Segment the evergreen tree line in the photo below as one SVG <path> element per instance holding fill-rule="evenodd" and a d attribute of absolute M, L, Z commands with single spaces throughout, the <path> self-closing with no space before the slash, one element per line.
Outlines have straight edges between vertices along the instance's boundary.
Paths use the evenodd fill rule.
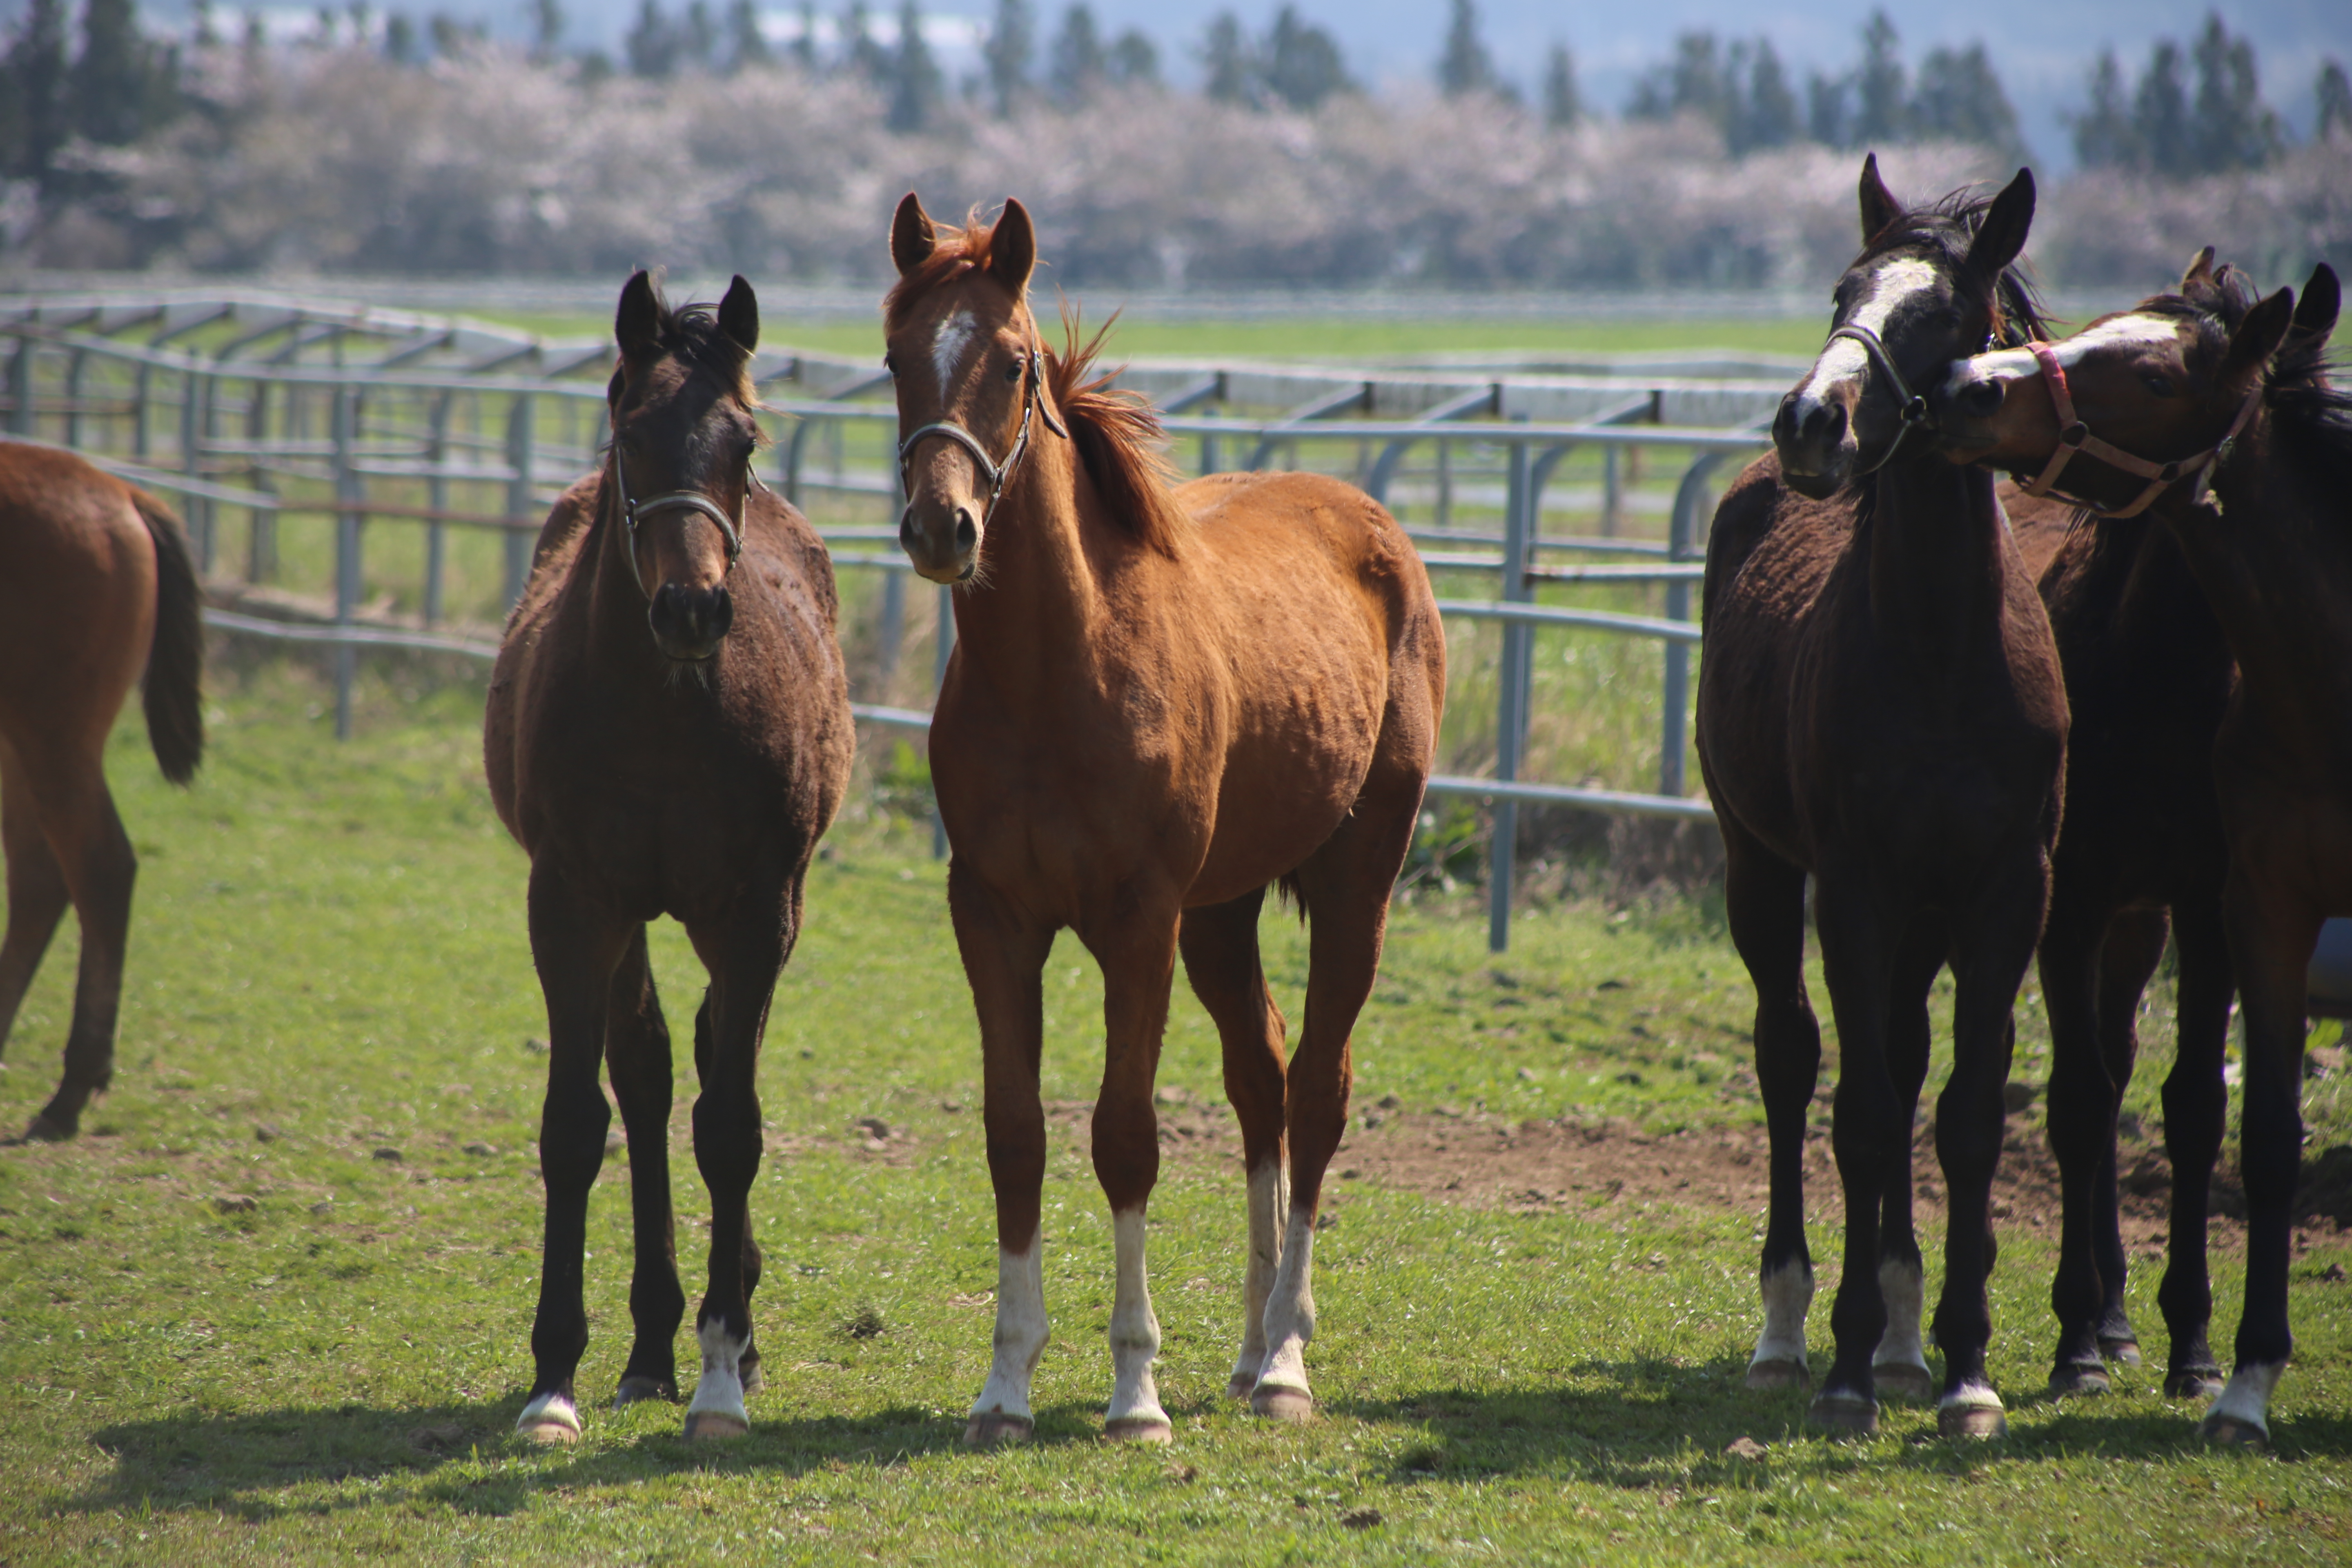
<path fill-rule="evenodd" d="M 135 0 L 86 0 L 77 40 L 68 19 L 66 0 L 32 0 L 0 62 L 0 176 L 38 181 L 45 196 L 71 191 L 85 182 L 68 151 L 77 139 L 102 147 L 127 146 L 168 121 L 181 109 L 179 49 L 150 41 L 138 26 Z"/>
<path fill-rule="evenodd" d="M 2086 168 L 2109 168 L 2183 177 L 2263 166 L 2285 145 L 2279 117 L 2262 98 L 2254 48 L 2245 37 L 2231 36 L 2217 14 L 2210 14 L 2195 41 L 2186 48 L 2171 38 L 2158 39 L 2136 83 L 2128 83 L 2112 48 L 2103 52 L 2090 72 L 2087 108 L 2070 118 L 2077 160 Z M 2341 62 L 2323 60 L 2315 87 L 2317 141 L 2352 134 L 2352 85 Z"/>

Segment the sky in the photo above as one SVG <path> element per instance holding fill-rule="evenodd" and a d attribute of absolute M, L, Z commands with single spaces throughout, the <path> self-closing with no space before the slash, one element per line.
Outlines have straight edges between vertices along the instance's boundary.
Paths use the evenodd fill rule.
<path fill-rule="evenodd" d="M 2319 62 L 2330 55 L 2352 66 L 2352 0 L 1976 0 L 1972 5 L 1892 0 L 1885 4 L 1912 66 L 1932 47 L 1983 41 L 2019 114 L 2036 161 L 2051 174 L 2072 163 L 2063 114 L 2082 102 L 2084 78 L 2100 48 L 2111 46 L 2135 72 L 2158 36 L 2190 40 L 2210 8 L 2257 45 L 2265 96 L 2298 133 L 2307 132 Z M 1533 92 L 1553 41 L 1573 48 L 1586 101 L 1612 112 L 1622 107 L 1637 77 L 1669 55 L 1676 34 L 1707 28 L 1724 37 L 1768 36 L 1799 87 L 1812 68 L 1836 74 L 1851 65 L 1874 0 L 1658 0 L 1613 6 L 1571 5 L 1538 0 L 1480 0 L 1481 30 L 1503 73 Z M 1297 0 L 1299 12 L 1337 37 L 1351 75 L 1374 85 L 1428 79 L 1449 18 L 1448 0 Z M 1179 82 L 1198 78 L 1197 47 L 1214 14 L 1230 8 L 1256 34 L 1268 26 L 1276 6 L 1265 0 L 1091 0 L 1105 34 L 1138 26 L 1159 43 L 1164 72 Z M 996 0 L 928 0 L 926 29 L 953 79 L 977 68 L 972 47 Z M 614 47 L 641 0 L 562 0 L 570 46 Z M 376 0 L 376 11 L 403 7 L 421 16 L 436 9 L 488 23 L 495 35 L 521 37 L 528 28 L 526 0 Z M 782 37 L 797 31 L 798 5 L 762 0 L 769 31 Z M 185 14 L 184 0 L 144 0 L 151 25 L 169 26 Z M 268 5 L 287 30 L 308 29 L 314 6 Z M 898 0 L 868 0 L 879 37 L 892 36 Z M 1033 0 L 1047 36 L 1060 20 L 1065 0 Z M 25 0 L 0 0 L 0 16 L 20 15 Z M 236 0 L 214 0 L 224 17 L 242 10 Z M 842 9 L 845 0 L 819 0 L 827 17 Z M 674 13 L 686 0 L 661 0 Z"/>

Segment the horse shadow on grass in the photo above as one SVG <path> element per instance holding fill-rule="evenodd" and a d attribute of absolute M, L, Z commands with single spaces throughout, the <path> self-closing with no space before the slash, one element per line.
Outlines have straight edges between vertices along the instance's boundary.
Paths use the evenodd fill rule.
<path fill-rule="evenodd" d="M 1703 1363 L 1649 1358 L 1586 1363 L 1573 1369 L 1577 1386 L 1525 1386 L 1499 1390 L 1433 1389 L 1376 1401 L 1339 1396 L 1325 1406 L 1327 1414 L 1378 1426 L 1415 1426 L 1424 1435 L 1400 1453 L 1393 1466 L 1396 1480 L 1465 1479 L 1531 1471 L 1626 1489 L 1738 1483 L 1759 1475 L 1759 1460 L 1803 1456 L 1809 1463 L 1854 1468 L 1887 1466 L 1965 1475 L 1992 1465 L 2082 1456 L 2160 1462 L 2207 1451 L 2196 1427 L 2202 1408 L 2134 1393 L 2055 1402 L 2043 1392 L 2005 1394 L 2012 1424 L 2010 1436 L 1995 1442 L 1943 1439 L 1936 1434 L 1929 1406 L 1885 1401 L 1881 1431 L 1910 1434 L 1893 1455 L 1884 1442 L 1851 1443 L 1807 1426 L 1808 1394 L 1751 1391 L 1745 1386 L 1746 1357 L 1728 1354 Z M 2273 1449 L 2281 1460 L 2352 1455 L 2352 1415 L 2308 1412 L 2273 1419 Z M 2152 1367 L 2135 1376 L 2136 1383 L 2153 1385 L 2162 1375 Z"/>

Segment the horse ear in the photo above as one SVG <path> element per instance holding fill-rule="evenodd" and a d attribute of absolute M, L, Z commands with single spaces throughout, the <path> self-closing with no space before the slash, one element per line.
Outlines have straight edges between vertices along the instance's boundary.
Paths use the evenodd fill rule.
<path fill-rule="evenodd" d="M 2197 252 L 2184 271 L 2177 292 L 2186 296 L 2201 286 L 2210 289 L 2215 285 L 2213 268 L 2215 250 L 2212 246 L 2206 246 Z"/>
<path fill-rule="evenodd" d="M 649 271 L 640 269 L 633 273 L 621 293 L 614 325 L 615 341 L 625 362 L 640 363 L 659 352 L 660 325 L 664 309 L 658 288 Z"/>
<path fill-rule="evenodd" d="M 991 241 L 990 271 L 1015 300 L 1023 299 L 1035 262 L 1036 244 L 1034 225 L 1024 206 L 1015 198 L 1008 198 L 1005 208 L 994 227 Z"/>
<path fill-rule="evenodd" d="M 2022 169 L 1991 202 L 1971 244 L 1969 255 L 1969 268 L 1990 283 L 2015 260 L 2023 248 L 2034 216 L 2037 195 L 2035 183 L 2030 169 Z"/>
<path fill-rule="evenodd" d="M 932 255 L 937 244 L 936 229 L 923 208 L 916 193 L 909 191 L 902 199 L 894 215 L 890 241 L 892 259 L 902 276 L 911 273 Z"/>
<path fill-rule="evenodd" d="M 718 324 L 724 336 L 748 358 L 757 347 L 760 327 L 758 306 L 752 288 L 743 277 L 736 274 L 719 308 Z"/>
<path fill-rule="evenodd" d="M 2295 321 L 2295 298 L 2292 288 L 2284 288 L 2252 308 L 2232 334 L 2218 374 L 2223 385 L 2241 384 L 2259 373 L 2282 345 Z"/>
<path fill-rule="evenodd" d="M 2336 323 L 2341 306 L 2341 286 L 2334 269 L 2324 262 L 2316 265 L 2304 289 L 2294 317 L 2294 333 L 2298 337 L 2325 343 Z"/>
<path fill-rule="evenodd" d="M 1905 215 L 1906 209 L 1889 190 L 1881 176 L 1874 152 L 1866 155 L 1859 184 L 1860 210 L 1864 246 L 1867 247 L 1881 233 Z"/>

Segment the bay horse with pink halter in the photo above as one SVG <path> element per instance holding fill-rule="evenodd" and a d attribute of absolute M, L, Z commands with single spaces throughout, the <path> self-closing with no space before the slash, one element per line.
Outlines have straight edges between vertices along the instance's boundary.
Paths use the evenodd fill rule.
<path fill-rule="evenodd" d="M 1948 1436 L 1997 1436 L 2006 1421 L 1987 1372 L 1991 1179 L 2000 1149 L 2011 1004 L 2042 927 L 2059 814 L 2068 713 L 2050 626 L 1987 473 L 1951 467 L 1916 432 L 1929 412 L 1916 392 L 1979 345 L 2036 332 L 2032 296 L 2011 270 L 2033 216 L 2034 186 L 2026 172 L 1990 200 L 1959 195 L 1915 210 L 1892 196 L 1871 158 L 1859 184 L 1864 252 L 1838 283 L 1830 342 L 1779 411 L 1774 447 L 1726 492 L 1710 541 L 1704 590 L 1706 649 L 1696 708 L 1699 755 L 1726 842 L 1727 920 L 1759 994 L 1754 1042 L 1770 1140 L 1770 1207 L 1760 1272 L 1766 1320 L 1748 1376 L 1752 1387 L 1810 1383 L 1804 1324 L 1814 1285 L 1803 1232 L 1801 1150 L 1822 1048 L 1801 969 L 1808 877 L 1841 1050 L 1832 1136 L 1846 1203 L 1844 1264 L 1832 1314 L 1835 1352 L 1810 1414 L 1838 1430 L 1874 1431 L 1879 1388 L 1939 1398 L 1938 1426 Z M 1937 1144 L 1949 1193 L 1945 1283 L 1933 1324 L 1946 1368 L 1933 1378 L 1920 1340 L 1924 1275 L 1911 1217 L 1911 1128 L 1929 1056 L 1928 987 L 1948 962 L 1956 978 L 1952 1075 L 1937 1103 Z"/>
<path fill-rule="evenodd" d="M 2300 306 L 2286 288 L 2261 300 L 2206 250 L 2189 268 L 2178 293 L 2152 298 L 2058 343 L 1976 357 L 1955 368 L 1936 394 L 1943 443 L 1958 456 L 2034 476 L 2112 517 L 2141 510 L 2172 537 L 2224 631 L 2240 672 L 2213 742 L 2212 765 L 2229 859 L 2221 897 L 2223 927 L 2242 1003 L 2244 1068 L 2241 1155 L 2247 1207 L 2247 1276 L 2233 1370 L 2201 1424 L 2214 1442 L 2257 1447 L 2270 1440 L 2271 1399 L 2292 1350 L 2287 1281 L 2304 1129 L 2300 1113 L 2308 963 L 2323 920 L 2352 913 L 2352 399 L 2330 384 L 2326 349 L 2340 307 L 2340 283 L 2326 265 L 2314 271 Z M 2161 1300 L 2173 1336 L 2202 1345 L 2210 1303 L 2202 1241 L 2177 1228 Z M 2227 1102 L 2217 1039 L 2167 1086 L 2168 1134 L 2177 1109 L 2202 1144 L 2219 1142 Z"/>
<path fill-rule="evenodd" d="M 741 1436 L 750 1426 L 743 1401 L 761 1383 L 749 1306 L 761 1269 L 747 1202 L 763 1147 L 755 1071 L 773 988 L 801 928 L 807 867 L 845 788 L 855 743 L 829 558 L 805 519 L 754 479 L 756 400 L 746 371 L 760 329 L 753 290 L 738 277 L 718 308 L 671 309 L 642 271 L 624 288 L 615 321 L 620 359 L 607 391 L 613 437 L 603 469 L 573 484 L 551 510 L 495 667 L 485 719 L 485 767 L 499 816 L 530 858 L 527 919 L 548 1013 L 550 1057 L 539 1144 L 546 1199 L 541 1283 L 532 1334 L 535 1376 L 517 1429 L 540 1442 L 572 1442 L 582 1431 L 572 1382 L 588 1337 L 583 1279 L 586 1209 L 611 1121 L 598 1071 L 606 1068 L 625 1130 L 635 1251 L 629 1301 L 635 1333 L 614 1403 L 677 1396 L 674 1341 L 685 1307 L 675 1256 L 667 1150 L 673 1087 L 670 1039 L 648 961 L 646 924 L 666 913 L 683 924 L 710 980 L 695 1024 L 694 1152 L 712 1201 L 708 1283 L 696 1321 L 702 1366 L 683 1430 L 689 1439 Z"/>
<path fill-rule="evenodd" d="M 71 1139 L 91 1097 L 110 1086 L 137 858 L 103 777 L 104 745 L 131 683 L 142 679 L 150 744 L 166 779 L 185 785 L 203 754 L 201 594 L 180 521 L 157 499 L 68 452 L 27 442 L 0 442 L 0 840 L 6 857 L 7 926 L 0 945 L 0 1045 L 2 1048 L 56 928 L 69 903 L 80 920 L 82 947 L 61 1083 L 24 1134 L 27 1142 Z"/>
<path fill-rule="evenodd" d="M 1348 1111 L 1350 1029 L 1375 980 L 1389 897 L 1409 844 L 1433 756 L 1444 688 L 1444 637 L 1425 574 L 1405 533 L 1378 503 L 1341 481 L 1305 473 L 1225 474 L 1171 488 L 1148 405 L 1088 375 L 1096 344 L 1045 350 L 1026 297 L 1037 244 L 1028 214 L 1011 201 L 995 225 L 940 229 L 910 194 L 897 209 L 890 247 L 900 277 L 884 307 L 903 439 L 903 547 L 924 577 L 952 585 L 957 641 L 930 730 L 931 767 L 950 847 L 949 906 L 979 1016 L 1000 1257 L 993 1364 L 964 1434 L 971 1444 L 1025 1439 L 1034 1431 L 1031 1379 L 1047 1339 L 1040 1226 L 1046 1131 L 1039 1097 L 1043 968 L 1057 930 L 1073 929 L 1104 972 L 1106 1065 L 1092 1122 L 1092 1160 L 1112 1212 L 1116 1264 L 1108 1436 L 1152 1442 L 1172 1436 L 1151 1372 L 1160 1342 L 1145 1268 L 1145 1212 L 1160 1167 L 1152 1089 L 1177 956 L 1223 1038 L 1225 1084 L 1242 1127 L 1248 1195 L 1244 1325 L 1229 1391 L 1265 1416 L 1303 1420 L 1313 1409 L 1304 1353 L 1316 1328 L 1310 1266 L 1320 1185 Z M 1257 928 L 1265 889 L 1279 881 L 1312 924 L 1305 1019 L 1294 1057 L 1260 965 Z"/>

